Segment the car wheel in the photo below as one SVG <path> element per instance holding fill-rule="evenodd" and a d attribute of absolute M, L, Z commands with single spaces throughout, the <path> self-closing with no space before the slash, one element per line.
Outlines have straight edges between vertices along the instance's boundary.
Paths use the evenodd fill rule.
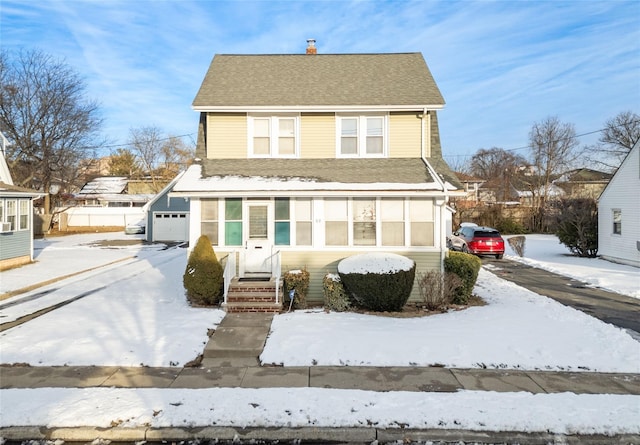
<path fill-rule="evenodd" d="M 462 247 L 462 252 L 465 253 L 469 253 L 469 252 L 468 248 L 466 244 L 465 243 Z"/>
<path fill-rule="evenodd" d="M 503 258 L 503 254 L 498 254 L 494 257 L 496 257 L 496 259 L 501 259 Z"/>

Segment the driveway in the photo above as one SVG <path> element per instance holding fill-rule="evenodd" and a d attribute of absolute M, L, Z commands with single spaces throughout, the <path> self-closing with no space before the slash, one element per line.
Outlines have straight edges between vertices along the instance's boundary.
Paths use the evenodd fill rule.
<path fill-rule="evenodd" d="M 624 329 L 635 331 L 635 338 L 640 339 L 640 300 L 594 287 L 589 287 L 583 283 L 573 279 L 506 259 L 498 260 L 483 256 L 482 262 L 491 272 L 504 279 L 508 280 L 534 292 L 547 296 L 567 306 L 577 309 L 601 320 Z"/>

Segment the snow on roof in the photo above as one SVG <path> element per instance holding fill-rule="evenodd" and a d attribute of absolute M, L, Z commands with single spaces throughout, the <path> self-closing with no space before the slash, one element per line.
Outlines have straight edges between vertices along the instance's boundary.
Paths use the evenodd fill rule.
<path fill-rule="evenodd" d="M 394 273 L 401 270 L 408 271 L 415 265 L 414 261 L 406 257 L 397 254 L 380 252 L 367 253 L 351 256 L 342 260 L 338 265 L 338 271 L 341 273 L 375 273 L 379 274 L 390 273 Z"/>
<path fill-rule="evenodd" d="M 380 182 L 364 183 L 321 182 L 308 178 L 299 178 L 293 177 L 283 178 L 252 176 L 248 177 L 240 176 L 219 176 L 203 177 L 201 165 L 192 165 L 174 187 L 173 191 L 186 193 L 191 192 L 217 192 L 269 190 L 278 191 L 303 191 L 326 190 L 420 190 L 442 190 L 437 182 L 413 183 L 384 183 Z"/>
<path fill-rule="evenodd" d="M 127 185 L 128 179 L 125 177 L 98 177 L 86 183 L 78 193 L 77 195 L 92 194 L 118 194 L 123 192 Z"/>

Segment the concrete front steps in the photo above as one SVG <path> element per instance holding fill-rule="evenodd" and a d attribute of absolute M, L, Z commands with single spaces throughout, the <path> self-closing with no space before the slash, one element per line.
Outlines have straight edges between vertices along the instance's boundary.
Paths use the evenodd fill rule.
<path fill-rule="evenodd" d="M 235 277 L 230 284 L 227 296 L 227 302 L 222 304 L 222 308 L 228 313 L 241 313 L 245 312 L 262 313 L 269 313 L 273 314 L 281 312 L 283 295 L 282 288 L 282 282 L 279 283 L 278 296 L 278 301 L 276 304 L 276 282 L 274 278 L 257 278 L 255 280 L 245 280 Z"/>
<path fill-rule="evenodd" d="M 227 313 L 206 345 L 203 354 L 201 366 L 206 368 L 213 367 L 243 367 L 260 366 L 259 357 L 264 347 L 270 329 L 274 314 L 270 313 L 248 313 Z"/>

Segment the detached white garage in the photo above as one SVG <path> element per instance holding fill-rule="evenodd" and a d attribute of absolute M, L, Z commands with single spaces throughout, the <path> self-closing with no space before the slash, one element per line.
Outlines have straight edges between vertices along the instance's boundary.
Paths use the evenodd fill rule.
<path fill-rule="evenodd" d="M 189 240 L 189 216 L 190 204 L 188 199 L 182 198 L 172 198 L 168 196 L 177 181 L 184 173 L 180 173 L 177 177 L 151 200 L 144 208 L 146 212 L 146 240 L 152 242 L 183 242 Z"/>
<path fill-rule="evenodd" d="M 184 212 L 154 212 L 152 216 L 152 222 L 153 226 L 152 233 L 152 241 L 187 241 L 189 238 L 189 214 Z"/>

